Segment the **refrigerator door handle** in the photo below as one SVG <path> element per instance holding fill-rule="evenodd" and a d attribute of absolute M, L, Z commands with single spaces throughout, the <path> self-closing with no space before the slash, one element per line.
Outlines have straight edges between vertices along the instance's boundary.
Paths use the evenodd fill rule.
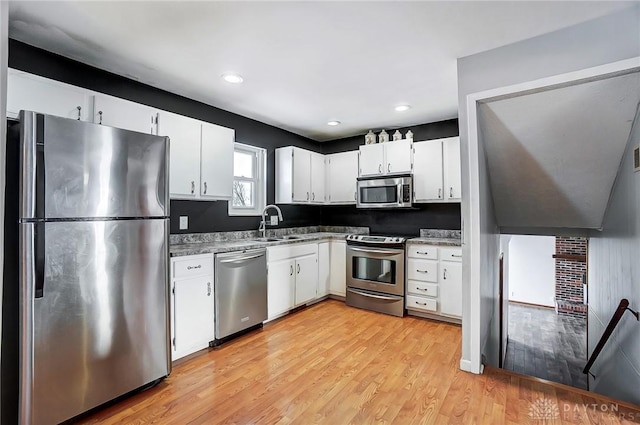
<path fill-rule="evenodd" d="M 45 266 L 45 223 L 35 223 L 35 232 L 33 244 L 34 258 L 34 298 L 41 298 L 44 296 Z"/>

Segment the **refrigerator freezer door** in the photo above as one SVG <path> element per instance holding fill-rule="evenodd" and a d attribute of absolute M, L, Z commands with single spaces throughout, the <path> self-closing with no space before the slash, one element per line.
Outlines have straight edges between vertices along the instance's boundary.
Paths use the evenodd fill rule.
<path fill-rule="evenodd" d="M 28 112 L 22 112 L 22 177 L 21 219 L 104 218 L 123 217 L 168 217 L 168 161 L 169 145 L 168 138 L 124 130 L 80 121 Z"/>
<path fill-rule="evenodd" d="M 22 353 L 23 377 L 31 377 L 30 385 L 23 385 L 21 411 L 23 416 L 31 414 L 31 425 L 56 424 L 169 374 L 170 368 L 168 301 L 168 219 L 163 219 L 110 221 L 21 223 L 23 238 L 44 231 L 44 266 L 25 258 L 37 258 L 27 252 L 39 250 L 37 235 L 30 241 L 21 240 L 25 262 L 22 266 L 23 306 L 22 324 L 23 346 Z M 44 270 L 42 297 L 37 297 L 33 288 L 38 287 L 36 272 L 40 266 Z"/>

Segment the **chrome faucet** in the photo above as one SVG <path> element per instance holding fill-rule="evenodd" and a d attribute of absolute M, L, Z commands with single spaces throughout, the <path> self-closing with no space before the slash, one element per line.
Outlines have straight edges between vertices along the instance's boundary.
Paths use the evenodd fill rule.
<path fill-rule="evenodd" d="M 271 204 L 266 206 L 265 207 L 262 212 L 262 218 L 258 231 L 263 233 L 262 234 L 262 238 L 266 237 L 266 213 L 268 209 L 273 208 L 276 210 L 280 221 L 283 221 L 282 213 L 280 209 L 277 205 Z"/>

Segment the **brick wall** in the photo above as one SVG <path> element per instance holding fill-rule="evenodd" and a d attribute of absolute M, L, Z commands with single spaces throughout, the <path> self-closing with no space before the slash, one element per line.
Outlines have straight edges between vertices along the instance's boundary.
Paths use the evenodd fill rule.
<path fill-rule="evenodd" d="M 587 306 L 583 304 L 583 277 L 587 272 L 587 259 L 588 239 L 580 237 L 556 237 L 556 255 L 571 255 L 584 257 L 584 261 L 573 259 L 564 259 L 556 258 L 555 270 L 556 272 L 556 285 L 555 294 L 558 314 L 586 318 Z"/>

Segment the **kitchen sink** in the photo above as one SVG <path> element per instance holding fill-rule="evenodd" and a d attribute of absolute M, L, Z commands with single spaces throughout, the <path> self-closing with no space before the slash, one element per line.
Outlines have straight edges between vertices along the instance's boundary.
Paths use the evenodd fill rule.
<path fill-rule="evenodd" d="M 251 241 L 264 242 L 275 242 L 280 241 L 283 239 L 271 237 L 266 237 L 262 238 L 263 237 L 259 238 L 251 239 Z"/>
<path fill-rule="evenodd" d="M 296 240 L 304 238 L 302 236 L 292 235 L 288 235 L 280 238 L 282 240 Z"/>

